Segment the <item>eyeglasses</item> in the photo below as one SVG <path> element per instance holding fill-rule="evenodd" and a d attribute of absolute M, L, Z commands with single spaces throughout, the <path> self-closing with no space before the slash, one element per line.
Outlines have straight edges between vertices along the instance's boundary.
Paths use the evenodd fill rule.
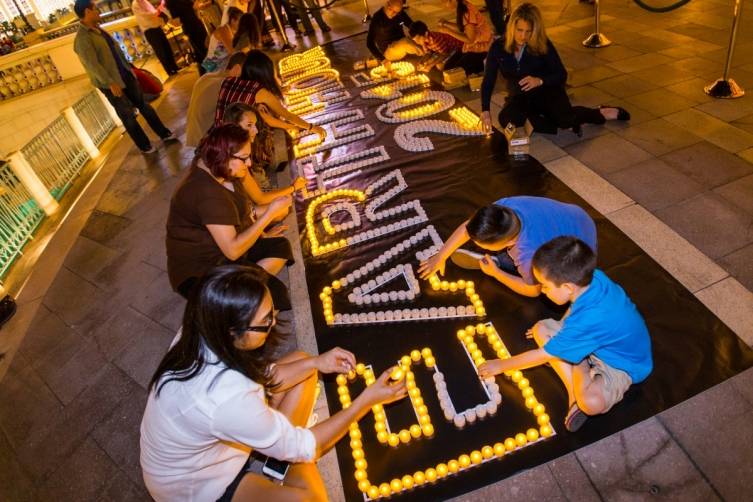
<path fill-rule="evenodd" d="M 251 156 L 250 154 L 246 156 L 239 156 L 234 154 L 230 156 L 245 163 L 246 163 L 252 160 Z"/>
<path fill-rule="evenodd" d="M 271 314 L 272 316 L 271 320 L 267 323 L 262 325 L 249 325 L 245 327 L 235 329 L 235 336 L 241 336 L 248 331 L 265 333 L 269 333 L 276 324 L 276 315 L 273 310 Z"/>

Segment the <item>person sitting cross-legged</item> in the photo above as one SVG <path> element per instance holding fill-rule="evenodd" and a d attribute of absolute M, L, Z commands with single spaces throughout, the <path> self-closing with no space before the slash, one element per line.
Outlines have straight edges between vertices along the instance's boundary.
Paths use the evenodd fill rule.
<path fill-rule="evenodd" d="M 590 416 L 606 413 L 621 400 L 630 386 L 646 379 L 653 369 L 653 364 L 650 335 L 643 318 L 624 290 L 596 268 L 596 257 L 589 245 L 574 237 L 563 236 L 552 240 L 537 250 L 533 258 L 533 272 L 543 292 L 550 300 L 559 305 L 571 304 L 562 320 L 545 319 L 536 323 L 528 332 L 539 347 L 502 360 L 497 359 L 484 362 L 479 368 L 479 376 L 486 378 L 506 372 L 525 369 L 549 363 L 565 386 L 569 406 L 564 425 L 571 432 L 578 430 Z"/>
<path fill-rule="evenodd" d="M 493 39 L 492 29 L 487 20 L 469 0 L 446 0 L 446 6 L 454 11 L 455 19 L 451 20 L 440 19 L 438 26 L 435 30 L 449 35 L 463 42 L 461 50 L 462 56 L 459 62 L 467 74 L 476 74 L 484 71 L 484 62 Z"/>
<path fill-rule="evenodd" d="M 414 42 L 423 48 L 430 61 L 436 61 L 435 65 L 440 71 L 446 69 L 448 70 L 462 65 L 461 61 L 463 55 L 462 50 L 463 43 L 459 40 L 447 34 L 429 30 L 427 25 L 421 21 L 416 21 L 409 27 L 409 35 Z"/>
<path fill-rule="evenodd" d="M 422 48 L 405 36 L 404 27 L 409 29 L 413 21 L 404 10 L 402 0 L 386 0 L 385 5 L 374 14 L 370 23 L 366 43 L 371 54 L 390 72 L 392 62 L 401 60 L 409 54 L 421 56 L 424 52 Z"/>

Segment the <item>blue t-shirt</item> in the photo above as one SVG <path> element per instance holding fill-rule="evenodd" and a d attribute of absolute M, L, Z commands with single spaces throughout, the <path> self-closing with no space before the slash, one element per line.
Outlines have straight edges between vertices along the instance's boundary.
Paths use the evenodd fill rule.
<path fill-rule="evenodd" d="M 650 336 L 642 316 L 621 287 L 612 281 L 601 271 L 597 269 L 589 288 L 578 297 L 572 305 L 569 313 L 564 319 L 563 325 L 559 332 L 544 345 L 544 350 L 549 354 L 576 365 L 589 355 L 593 354 L 609 366 L 627 372 L 635 384 L 643 381 L 650 373 L 653 367 Z"/>
<path fill-rule="evenodd" d="M 496 205 L 508 207 L 514 211 L 520 220 L 521 224 L 521 230 L 516 243 L 507 251 L 521 277 L 529 284 L 536 284 L 531 267 L 531 263 L 534 253 L 544 244 L 557 237 L 564 236 L 574 236 L 585 242 L 596 252 L 597 248 L 596 224 L 581 207 L 546 198 L 529 196 L 515 196 L 501 199 L 495 202 Z"/>

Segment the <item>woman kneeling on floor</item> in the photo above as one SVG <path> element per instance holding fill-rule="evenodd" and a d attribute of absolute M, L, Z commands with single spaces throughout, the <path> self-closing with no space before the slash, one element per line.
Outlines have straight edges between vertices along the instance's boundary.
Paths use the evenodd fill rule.
<path fill-rule="evenodd" d="M 297 351 L 272 362 L 269 352 L 279 337 L 275 331 L 275 307 L 263 277 L 254 269 L 237 265 L 226 265 L 215 269 L 202 278 L 191 294 L 184 315 L 182 330 L 155 372 L 141 426 L 141 465 L 146 486 L 155 500 L 240 501 L 327 500 L 325 487 L 314 462 L 337 442 L 372 406 L 397 400 L 407 395 L 404 382 L 389 383 L 390 368 L 353 400 L 352 405 L 310 428 L 305 428 L 314 406 L 319 373 L 347 373 L 355 368 L 355 356 L 338 347 L 316 357 Z M 292 462 L 281 486 L 259 474 L 247 472 L 253 450 L 277 460 Z"/>
<path fill-rule="evenodd" d="M 290 244 L 282 235 L 287 227 L 278 224 L 287 215 L 292 203 L 291 195 L 305 186 L 305 180 L 298 177 L 291 186 L 263 193 L 248 171 L 252 156 L 251 136 L 248 131 L 237 125 L 229 124 L 212 129 L 201 141 L 187 176 L 179 185 L 171 200 L 167 223 L 167 235 L 166 242 L 168 274 L 172 288 L 186 298 L 197 280 L 214 266 L 229 262 L 257 265 L 273 277 L 285 266 L 293 262 Z M 278 307 L 284 310 L 290 308 L 284 285 L 274 277 L 269 281 Z"/>
<path fill-rule="evenodd" d="M 514 10 L 508 22 L 505 36 L 492 44 L 487 57 L 482 88 L 482 121 L 487 132 L 491 131 L 490 103 L 498 73 L 506 80 L 508 94 L 499 116 L 500 125 L 504 128 L 510 123 L 517 127 L 523 126 L 528 119 L 534 131 L 556 135 L 558 129 L 571 129 L 580 136 L 582 124 L 602 124 L 607 120 L 629 120 L 630 114 L 622 108 L 610 106 L 602 106 L 597 109 L 571 105 L 565 89 L 567 73 L 552 42 L 547 38 L 539 9 L 531 3 L 523 3 Z"/>

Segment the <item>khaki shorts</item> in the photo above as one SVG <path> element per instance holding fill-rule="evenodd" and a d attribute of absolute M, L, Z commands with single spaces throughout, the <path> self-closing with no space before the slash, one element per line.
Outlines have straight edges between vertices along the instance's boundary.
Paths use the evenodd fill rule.
<path fill-rule="evenodd" d="M 590 375 L 592 379 L 598 375 L 602 377 L 603 381 L 603 395 L 605 403 L 605 412 L 607 411 L 622 399 L 625 393 L 632 384 L 632 378 L 625 372 L 610 366 L 594 355 L 591 355 L 586 358 L 590 367 Z M 552 319 L 544 319 L 541 322 L 548 331 L 556 336 L 556 334 L 562 327 L 563 322 Z"/>
<path fill-rule="evenodd" d="M 590 375 L 592 379 L 599 374 L 603 380 L 603 395 L 605 403 L 605 408 L 604 413 L 608 411 L 617 403 L 621 401 L 625 393 L 632 384 L 632 379 L 626 372 L 609 366 L 596 356 L 590 355 L 587 359 L 590 366 Z"/>

